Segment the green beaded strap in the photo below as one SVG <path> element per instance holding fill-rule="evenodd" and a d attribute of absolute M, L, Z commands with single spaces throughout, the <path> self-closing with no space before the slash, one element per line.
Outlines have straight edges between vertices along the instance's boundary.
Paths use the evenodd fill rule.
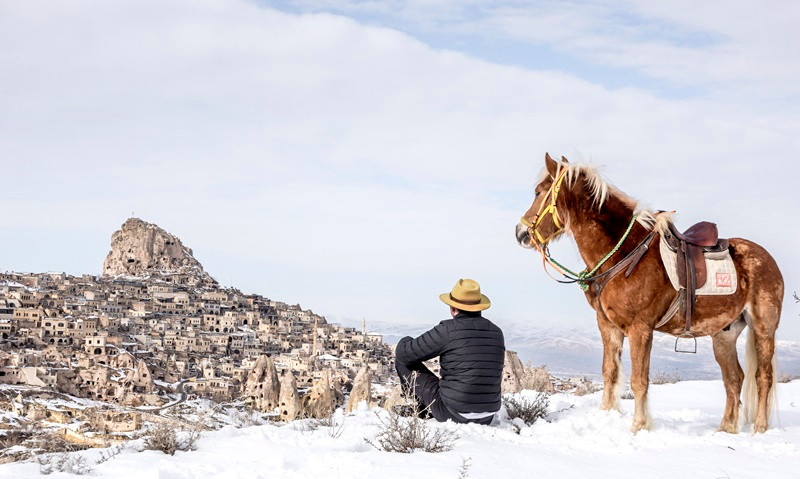
<path fill-rule="evenodd" d="M 576 273 L 561 264 L 549 255 L 549 250 L 547 255 L 549 260 L 564 271 L 564 276 L 577 282 L 583 291 L 588 290 L 588 284 L 591 280 L 591 278 L 607 260 L 611 258 L 619 249 L 630 233 L 635 222 L 637 215 L 634 214 L 625 232 L 622 237 L 613 249 L 601 259 L 599 263 L 590 271 L 587 271 L 588 267 L 578 273 Z M 572 279 L 567 275 L 572 275 Z"/>

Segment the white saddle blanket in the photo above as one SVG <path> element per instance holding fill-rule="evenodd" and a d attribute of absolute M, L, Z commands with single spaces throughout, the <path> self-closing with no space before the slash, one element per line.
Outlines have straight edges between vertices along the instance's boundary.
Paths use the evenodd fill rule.
<path fill-rule="evenodd" d="M 700 288 L 696 290 L 696 295 L 730 295 L 737 291 L 738 280 L 736 270 L 728 249 L 721 252 L 705 253 L 705 260 L 707 276 L 706 283 Z M 660 249 L 661 257 L 670 281 L 677 292 L 680 288 L 677 271 L 677 252 L 672 251 L 662 236 L 660 243 Z"/>

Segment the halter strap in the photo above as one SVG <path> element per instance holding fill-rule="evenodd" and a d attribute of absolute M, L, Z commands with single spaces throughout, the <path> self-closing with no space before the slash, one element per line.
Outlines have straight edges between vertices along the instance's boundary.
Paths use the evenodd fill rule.
<path fill-rule="evenodd" d="M 566 164 L 558 173 L 550 188 L 546 192 L 538 211 L 531 221 L 526 220 L 524 217 L 520 220 L 522 224 L 528 227 L 532 239 L 538 240 L 538 243 L 545 245 L 556 235 L 563 229 L 563 223 L 559 218 L 556 201 L 567 170 L 570 166 Z M 551 215 L 554 224 L 556 228 L 554 232 L 545 239 L 538 230 L 539 226 L 547 214 Z M 550 199 L 549 203 L 547 200 L 548 196 Z"/>

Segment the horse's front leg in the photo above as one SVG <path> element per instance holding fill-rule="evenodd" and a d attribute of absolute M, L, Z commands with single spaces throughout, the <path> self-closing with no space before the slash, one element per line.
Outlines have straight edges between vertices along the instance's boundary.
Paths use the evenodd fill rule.
<path fill-rule="evenodd" d="M 653 329 L 647 325 L 634 323 L 628 330 L 628 336 L 630 343 L 631 362 L 632 364 L 631 387 L 634 394 L 635 406 L 634 417 L 631 431 L 635 433 L 643 429 L 652 429 L 652 419 L 649 412 L 648 403 L 648 394 L 650 359 L 653 336 Z"/>
<path fill-rule="evenodd" d="M 613 410 L 621 411 L 619 403 L 619 389 L 621 385 L 623 376 L 621 364 L 621 358 L 624 339 L 624 333 L 609 321 L 600 313 L 597 313 L 597 320 L 603 344 L 603 356 L 602 371 L 604 384 L 603 397 L 601 409 L 606 410 Z"/>

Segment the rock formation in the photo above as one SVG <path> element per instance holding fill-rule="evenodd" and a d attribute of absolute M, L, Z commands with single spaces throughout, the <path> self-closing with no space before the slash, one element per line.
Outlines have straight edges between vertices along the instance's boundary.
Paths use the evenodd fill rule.
<path fill-rule="evenodd" d="M 202 265 L 194 258 L 191 249 L 183 245 L 180 239 L 154 224 L 148 223 L 137 218 L 130 218 L 122 225 L 121 229 L 112 234 L 111 249 L 104 262 L 103 271 L 104 276 L 126 275 L 137 276 L 156 273 L 167 274 L 183 274 L 207 281 L 213 281 L 203 269 Z"/>
<path fill-rule="evenodd" d="M 77 369 L 66 368 L 57 372 L 54 389 L 75 396 L 113 402 L 130 406 L 139 406 L 144 404 L 153 405 L 162 404 L 160 398 L 155 394 L 156 388 L 152 375 L 145 361 L 136 361 L 131 368 L 114 369 L 106 365 L 105 361 L 96 363 L 92 362 L 88 367 Z"/>
<path fill-rule="evenodd" d="M 329 371 L 325 371 L 320 379 L 316 381 L 311 389 L 303 398 L 303 406 L 306 416 L 317 418 L 327 418 L 331 416 L 335 409 L 335 398 L 331 382 Z"/>
<path fill-rule="evenodd" d="M 538 367 L 524 366 L 520 360 L 516 352 L 510 351 L 506 351 L 501 387 L 502 394 L 519 392 L 524 389 L 550 393 L 555 391 L 552 379 L 545 366 Z"/>
<path fill-rule="evenodd" d="M 135 367 L 129 370 L 126 375 L 124 382 L 125 385 L 130 384 L 133 391 L 138 392 L 153 393 L 156 389 L 152 375 L 145 361 L 138 361 Z"/>
<path fill-rule="evenodd" d="M 273 360 L 265 355 L 261 355 L 257 360 L 252 370 L 249 374 L 245 386 L 245 401 L 250 407 L 264 412 L 268 412 L 272 411 L 279 406 L 280 390 L 280 384 L 276 368 Z"/>
<path fill-rule="evenodd" d="M 408 401 L 404 398 L 403 394 L 402 385 L 396 385 L 385 397 L 381 406 L 382 407 L 392 412 L 396 406 L 402 406 L 408 404 Z"/>
<path fill-rule="evenodd" d="M 546 366 L 541 366 L 537 367 L 526 367 L 524 376 L 522 382 L 522 388 L 542 392 L 551 393 L 555 392 L 555 389 L 552 378 L 548 372 Z"/>
<path fill-rule="evenodd" d="M 280 384 L 279 410 L 281 420 L 290 421 L 300 418 L 302 414 L 302 409 L 299 395 L 297 389 L 296 380 L 294 374 L 288 369 L 284 374 Z"/>
<path fill-rule="evenodd" d="M 361 401 L 366 401 L 369 406 L 371 399 L 371 377 L 370 372 L 367 366 L 364 366 L 356 376 L 346 407 L 346 412 L 351 412 L 356 409 Z"/>
<path fill-rule="evenodd" d="M 522 388 L 522 383 L 525 373 L 524 368 L 516 352 L 512 351 L 506 350 L 505 355 L 504 366 L 502 376 L 501 390 L 502 394 L 519 392 Z"/>

